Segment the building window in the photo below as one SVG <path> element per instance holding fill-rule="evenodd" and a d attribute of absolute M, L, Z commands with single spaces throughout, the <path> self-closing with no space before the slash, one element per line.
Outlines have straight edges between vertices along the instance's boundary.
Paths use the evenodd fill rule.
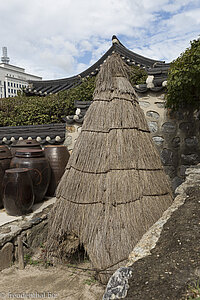
<path fill-rule="evenodd" d="M 13 85 L 11 81 L 11 83 L 11 88 Z"/>
<path fill-rule="evenodd" d="M 14 86 L 15 88 L 15 84 L 14 82 Z"/>
<path fill-rule="evenodd" d="M 21 84 L 19 84 L 20 89 L 21 88 Z"/>
<path fill-rule="evenodd" d="M 14 88 L 14 94 L 16 94 L 16 90 Z"/>
<path fill-rule="evenodd" d="M 11 93 L 13 93 L 13 89 L 11 89 Z"/>
<path fill-rule="evenodd" d="M 10 82 L 8 82 L 8 86 L 10 86 Z"/>
<path fill-rule="evenodd" d="M 18 85 L 17 83 L 17 87 L 18 89 Z"/>
<path fill-rule="evenodd" d="M 10 88 L 8 88 L 8 93 L 10 93 Z"/>

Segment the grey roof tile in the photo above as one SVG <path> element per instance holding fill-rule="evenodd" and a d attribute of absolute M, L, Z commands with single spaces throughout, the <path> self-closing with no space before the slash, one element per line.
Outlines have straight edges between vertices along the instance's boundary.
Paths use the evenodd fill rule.
<path fill-rule="evenodd" d="M 116 36 L 112 37 L 113 44 L 103 56 L 95 63 L 87 69 L 79 74 L 72 77 L 54 80 L 34 81 L 29 81 L 29 87 L 24 91 L 28 95 L 39 95 L 44 96 L 51 93 L 57 93 L 57 92 L 69 89 L 82 83 L 82 78 L 90 76 L 95 76 L 98 72 L 101 66 L 108 56 L 115 52 L 121 55 L 126 63 L 130 65 L 138 65 L 142 68 L 146 69 L 149 75 L 154 75 L 154 83 L 157 87 L 161 83 L 162 86 L 162 77 L 164 82 L 167 78 L 167 74 L 170 64 L 166 64 L 165 62 L 148 58 L 133 52 L 125 47 L 119 40 Z M 159 78 L 156 77 L 159 76 Z"/>

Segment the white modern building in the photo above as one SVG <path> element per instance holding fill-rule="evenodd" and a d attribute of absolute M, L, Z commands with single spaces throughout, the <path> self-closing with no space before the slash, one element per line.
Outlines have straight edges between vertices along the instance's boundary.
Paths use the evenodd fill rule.
<path fill-rule="evenodd" d="M 3 56 L 1 57 L 0 70 L 0 98 L 10 97 L 14 97 L 17 96 L 18 92 L 19 91 L 28 86 L 28 81 L 31 80 L 42 80 L 42 77 L 40 77 L 33 75 L 25 73 L 25 69 L 20 67 L 19 67 L 9 64 L 9 58 L 7 55 L 7 49 L 8 48 L 4 47 L 2 48 L 3 52 Z"/>

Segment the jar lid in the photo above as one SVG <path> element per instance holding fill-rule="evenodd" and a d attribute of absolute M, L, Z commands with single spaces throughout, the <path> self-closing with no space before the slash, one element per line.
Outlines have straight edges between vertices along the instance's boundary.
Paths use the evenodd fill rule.
<path fill-rule="evenodd" d="M 14 168 L 12 169 L 8 169 L 4 172 L 7 173 L 21 173 L 28 172 L 31 170 L 27 168 Z"/>
<path fill-rule="evenodd" d="M 26 148 L 28 149 L 22 149 L 16 150 L 15 156 L 18 157 L 24 157 L 28 158 L 35 157 L 44 157 L 44 151 L 41 149 L 32 149 Z"/>
<path fill-rule="evenodd" d="M 19 140 L 15 142 L 10 146 L 12 147 L 40 147 L 40 143 L 35 140 L 30 140 L 26 139 L 28 140 Z"/>
<path fill-rule="evenodd" d="M 47 148 L 67 148 L 67 146 L 63 145 L 46 145 L 45 144 L 44 149 Z"/>

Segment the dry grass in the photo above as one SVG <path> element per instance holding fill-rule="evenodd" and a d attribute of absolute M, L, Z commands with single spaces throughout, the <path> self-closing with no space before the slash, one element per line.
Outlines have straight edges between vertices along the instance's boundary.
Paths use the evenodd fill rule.
<path fill-rule="evenodd" d="M 172 197 L 167 178 L 165 174 L 157 151 L 152 141 L 144 115 L 138 104 L 134 90 L 128 80 L 128 71 L 122 60 L 115 54 L 106 61 L 99 73 L 94 94 L 94 101 L 91 105 L 86 115 L 81 133 L 78 138 L 64 174 L 57 190 L 57 201 L 51 213 L 49 224 L 48 245 L 48 258 L 58 260 L 63 259 L 75 251 L 75 246 L 82 243 L 94 266 L 99 273 L 99 278 L 104 282 L 108 279 L 111 273 L 121 264 L 125 262 L 135 245 L 150 226 L 155 223 L 172 202 Z M 74 236 L 74 242 L 68 241 L 68 236 Z"/>

